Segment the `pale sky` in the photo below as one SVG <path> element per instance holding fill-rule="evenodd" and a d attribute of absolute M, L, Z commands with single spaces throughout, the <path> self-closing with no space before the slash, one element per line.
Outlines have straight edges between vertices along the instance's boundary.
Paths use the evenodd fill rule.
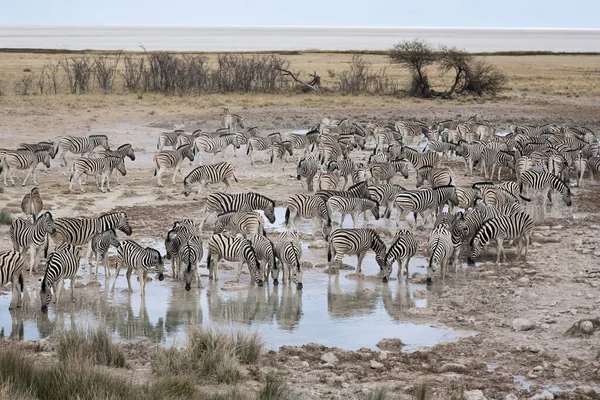
<path fill-rule="evenodd" d="M 121 0 L 2 0 L 2 10 L 0 14 L 0 25 L 174 25 L 201 26 L 212 25 L 275 26 L 383 26 L 406 27 L 497 27 L 552 28 L 600 28 L 600 0 L 590 0 L 409 0 L 301 0 L 297 1 L 283 0 Z"/>

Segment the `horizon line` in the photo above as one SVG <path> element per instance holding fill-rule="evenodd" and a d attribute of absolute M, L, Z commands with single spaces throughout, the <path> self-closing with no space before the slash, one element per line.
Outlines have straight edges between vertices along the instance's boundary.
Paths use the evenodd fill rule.
<path fill-rule="evenodd" d="M 331 25 L 327 26 L 311 25 L 156 25 L 134 24 L 109 24 L 105 25 L 91 24 L 20 24 L 14 25 L 0 25 L 0 29 L 29 28 L 35 27 L 54 28 L 256 28 L 269 29 L 274 28 L 278 29 L 282 28 L 301 29 L 380 29 L 388 29 L 407 30 L 412 29 L 435 30 L 521 30 L 541 31 L 543 30 L 560 31 L 600 31 L 600 28 L 590 28 L 542 27 L 441 27 L 395 26 L 345 26 Z"/>

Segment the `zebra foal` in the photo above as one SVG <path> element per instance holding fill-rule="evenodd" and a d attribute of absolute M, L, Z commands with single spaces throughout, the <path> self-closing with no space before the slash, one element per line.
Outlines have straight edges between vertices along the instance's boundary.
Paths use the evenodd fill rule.
<path fill-rule="evenodd" d="M 201 184 L 194 199 L 199 195 L 202 188 L 208 189 L 208 184 L 223 183 L 226 185 L 225 191 L 227 191 L 230 187 L 229 179 L 233 178 L 237 183 L 238 180 L 234 173 L 234 167 L 228 162 L 222 162 L 212 165 L 205 165 L 194 168 L 184 179 L 184 194 L 187 198 L 192 191 L 192 184 L 199 183 Z"/>
<path fill-rule="evenodd" d="M 14 250 L 18 252 L 28 249 L 30 253 L 30 266 L 29 275 L 31 276 L 33 269 L 37 263 L 39 250 L 46 242 L 47 238 L 47 234 L 54 235 L 56 231 L 55 223 L 50 212 L 45 212 L 33 223 L 28 220 L 18 218 L 13 221 L 9 230 Z"/>
<path fill-rule="evenodd" d="M 104 268 L 106 278 L 110 278 L 110 271 L 108 263 L 108 251 L 111 246 L 117 248 L 121 245 L 114 229 L 110 229 L 103 232 L 97 233 L 93 236 L 91 240 L 92 256 L 95 260 L 95 274 L 98 275 L 98 269 L 101 257 Z M 90 263 L 90 273 L 92 266 Z"/>
<path fill-rule="evenodd" d="M 181 171 L 181 165 L 184 159 L 188 158 L 191 163 L 194 159 L 194 154 L 190 145 L 184 145 L 174 150 L 160 151 L 156 153 L 153 160 L 155 165 L 154 176 L 157 176 L 157 184 L 160 188 L 164 186 L 161 177 L 167 169 L 173 169 L 172 184 L 175 184 L 175 180 L 178 174 L 183 178 Z"/>
<path fill-rule="evenodd" d="M 127 268 L 126 275 L 129 291 L 133 291 L 130 280 L 133 269 L 137 272 L 141 288 L 141 296 L 145 298 L 145 287 L 147 274 L 151 267 L 155 267 L 159 281 L 164 280 L 164 263 L 161 254 L 155 249 L 148 247 L 144 248 L 132 240 L 124 240 L 121 244 L 117 251 L 117 259 L 115 277 L 112 287 L 112 291 L 114 292 L 116 281 L 119 275 L 120 270 L 123 266 Z"/>
<path fill-rule="evenodd" d="M 264 219 L 259 213 L 252 211 L 229 211 L 218 215 L 217 218 L 214 229 L 214 233 L 221 233 L 225 230 L 230 231 L 233 235 L 240 234 L 246 238 L 250 235 L 262 234 L 263 236 L 267 236 L 264 227 Z"/>
<path fill-rule="evenodd" d="M 68 243 L 64 243 L 48 256 L 46 263 L 46 270 L 42 281 L 40 294 L 41 306 L 41 311 L 46 314 L 48 306 L 52 299 L 52 295 L 51 288 L 55 296 L 55 305 L 59 303 L 64 283 L 64 279 L 70 279 L 71 299 L 74 300 L 74 288 L 75 280 L 81 257 L 79 250 L 74 246 Z"/>

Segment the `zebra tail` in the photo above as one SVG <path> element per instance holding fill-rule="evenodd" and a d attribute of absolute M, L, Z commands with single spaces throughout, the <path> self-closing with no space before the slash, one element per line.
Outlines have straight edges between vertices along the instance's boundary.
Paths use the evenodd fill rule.
<path fill-rule="evenodd" d="M 22 271 L 19 275 L 18 280 L 18 282 L 20 286 L 20 291 L 23 292 L 24 292 L 24 280 Z"/>
<path fill-rule="evenodd" d="M 158 163 L 155 161 L 154 175 L 152 176 L 156 176 L 157 174 L 158 167 Z"/>
<path fill-rule="evenodd" d="M 207 257 L 207 268 L 210 272 L 211 268 L 210 268 L 211 266 L 211 253 L 209 250 Z"/>
<path fill-rule="evenodd" d="M 271 149 L 270 163 L 273 164 L 274 160 L 274 150 L 272 146 Z"/>
<path fill-rule="evenodd" d="M 249 153 L 252 147 L 250 142 L 248 142 L 247 145 L 246 155 L 249 155 Z"/>
<path fill-rule="evenodd" d="M 263 225 L 262 230 L 262 234 L 265 238 L 267 235 L 266 231 Z"/>
<path fill-rule="evenodd" d="M 290 215 L 290 211 L 289 206 L 287 209 L 286 207 L 285 220 L 285 225 L 287 226 L 289 222 Z"/>
<path fill-rule="evenodd" d="M 238 181 L 237 177 L 233 174 L 232 175 L 236 183 L 238 182 Z"/>
<path fill-rule="evenodd" d="M 331 241 L 328 246 L 328 251 L 327 258 L 328 262 L 331 262 L 333 256 L 335 256 L 335 248 L 334 250 Z"/>
<path fill-rule="evenodd" d="M 44 258 L 46 258 L 47 260 L 48 255 L 49 243 L 49 239 L 50 238 L 46 237 L 44 247 Z"/>

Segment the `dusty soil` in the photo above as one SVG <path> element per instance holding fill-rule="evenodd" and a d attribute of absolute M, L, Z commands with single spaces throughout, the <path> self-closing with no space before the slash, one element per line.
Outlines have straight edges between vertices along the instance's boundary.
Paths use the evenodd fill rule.
<path fill-rule="evenodd" d="M 595 234 L 600 227 L 600 204 L 597 200 L 598 187 L 586 179 L 583 188 L 573 188 L 573 206 L 567 209 L 556 197 L 554 208 L 543 221 L 538 222 L 527 262 L 497 265 L 486 263 L 477 268 L 467 268 L 441 288 L 428 295 L 429 307 L 411 310 L 406 317 L 475 332 L 475 336 L 408 354 L 394 348 L 386 353 L 364 350 L 351 352 L 310 344 L 300 347 L 281 347 L 279 351 L 266 353 L 257 367 L 248 368 L 245 385 L 256 388 L 267 373 L 274 372 L 283 376 L 307 399 L 335 399 L 353 396 L 381 384 L 390 387 L 406 398 L 412 398 L 418 385 L 426 383 L 430 397 L 444 399 L 459 391 L 481 389 L 488 399 L 502 399 L 511 392 L 525 399 L 547 387 L 560 388 L 555 398 L 599 398 L 584 386 L 600 387 L 600 364 L 596 359 L 600 344 L 598 333 L 576 338 L 564 334 L 577 320 L 598 317 L 600 274 L 593 273 L 600 250 L 600 241 Z M 174 221 L 185 217 L 200 218 L 204 197 L 195 201 L 182 195 L 182 181 L 171 187 L 169 173 L 164 176 L 165 188 L 157 188 L 152 175 L 152 160 L 158 133 L 184 120 L 187 130 L 216 128 L 219 123 L 219 107 L 193 110 L 190 104 L 169 115 L 156 115 L 151 105 L 138 104 L 133 106 L 65 109 L 15 106 L 0 109 L 1 148 L 10 148 L 20 143 L 56 138 L 68 134 L 77 135 L 106 133 L 113 147 L 126 142 L 133 143 L 137 158 L 135 162 L 127 162 L 128 174 L 105 195 L 89 184 L 87 193 L 69 192 L 67 171 L 54 162 L 50 175 L 39 173 L 38 180 L 45 203 L 56 217 L 71 215 L 91 215 L 115 209 L 128 211 L 135 237 L 161 238 Z M 597 131 L 600 127 L 597 109 L 592 99 L 545 104 L 456 104 L 422 103 L 401 106 L 337 107 L 333 108 L 275 107 L 237 111 L 264 133 L 306 128 L 326 116 L 334 118 L 348 117 L 352 121 L 391 121 L 408 117 L 424 120 L 452 118 L 458 119 L 477 114 L 501 128 L 513 123 L 541 124 L 546 123 L 585 125 Z M 265 194 L 282 205 L 290 194 L 302 192 L 292 162 L 272 170 L 269 164 L 251 166 L 242 148 L 237 158 L 227 156 L 234 165 L 239 182 L 232 187 L 237 192 L 252 190 Z M 152 345 L 144 341 L 126 345 L 134 375 L 149 380 L 149 361 Z M 21 199 L 28 189 L 20 187 L 17 174 L 17 186 L 4 188 L 0 196 L 0 207 L 18 213 Z M 25 350 L 46 356 L 52 356 L 52 340 L 21 345 Z M 515 318 L 527 318 L 533 326 L 528 331 L 515 331 L 512 325 Z M 0 226 L 0 249 L 11 248 L 8 226 Z M 481 178 L 463 177 L 461 164 L 451 163 L 456 168 L 460 186 Z M 326 353 L 333 353 L 338 361 L 327 363 L 320 358 Z M 422 244 L 426 241 L 428 229 L 417 229 Z M 368 152 L 353 154 L 353 159 L 367 159 Z M 35 277 L 26 283 L 31 287 L 38 285 Z M 522 384 L 516 377 L 524 377 L 531 386 Z M 413 188 L 414 173 L 406 184 Z M 86 291 L 76 291 L 76 296 L 86 296 Z M 488 250 L 485 260 L 496 254 Z M 184 174 L 192 168 L 184 163 Z M 419 254 L 426 252 L 422 245 Z"/>

